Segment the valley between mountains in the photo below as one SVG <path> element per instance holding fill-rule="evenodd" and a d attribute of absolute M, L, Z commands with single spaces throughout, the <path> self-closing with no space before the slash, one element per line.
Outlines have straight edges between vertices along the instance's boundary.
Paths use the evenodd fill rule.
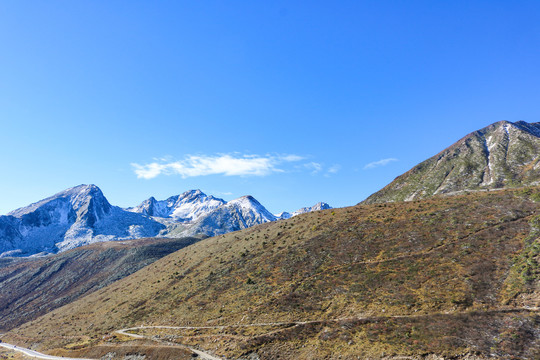
<path fill-rule="evenodd" d="M 259 208 L 260 221 L 247 222 L 245 214 L 259 206 L 247 196 L 229 206 L 207 196 L 212 222 L 196 211 L 204 206 L 192 206 L 189 211 L 175 205 L 182 196 L 162 203 L 150 199 L 138 207 L 121 210 L 157 223 L 172 237 L 97 242 L 41 257 L 5 257 L 0 260 L 0 324 L 2 341 L 55 356 L 96 359 L 247 359 L 540 359 L 540 123 L 499 122 L 471 134 L 407 172 L 357 206 L 334 209 L 309 209 L 293 216 L 282 215 L 264 218 Z M 58 224 L 70 225 L 63 235 L 85 226 L 94 236 L 106 234 L 97 223 L 120 210 L 96 211 L 98 201 L 84 199 L 68 191 L 53 201 L 74 212 L 43 212 L 52 216 L 31 215 L 32 223 L 47 227 L 56 219 L 69 219 Z M 0 219 L 15 226 L 0 228 L 10 234 L 17 224 L 29 225 L 28 214 L 40 214 L 51 199 Z M 196 230 L 193 237 L 184 237 L 186 229 L 210 229 L 210 224 L 231 224 L 231 218 L 247 225 L 239 229 L 224 227 L 213 235 Z M 0 352 L 0 358 L 18 357 L 7 350 Z M 25 234 L 41 234 L 45 233 L 33 229 Z"/>

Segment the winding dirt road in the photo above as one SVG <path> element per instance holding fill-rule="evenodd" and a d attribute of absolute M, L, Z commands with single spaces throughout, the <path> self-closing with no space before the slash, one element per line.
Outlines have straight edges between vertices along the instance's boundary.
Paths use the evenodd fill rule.
<path fill-rule="evenodd" d="M 183 347 L 189 350 L 198 355 L 200 359 L 207 360 L 222 360 L 222 358 L 217 357 L 186 345 L 182 345 L 177 343 L 171 343 L 163 341 L 150 338 L 142 335 L 127 332 L 130 331 L 148 328 L 173 329 L 196 329 L 202 327 L 181 327 L 183 328 L 168 326 L 142 326 L 136 327 L 123 329 L 115 331 L 115 333 L 130 337 L 137 339 L 150 339 L 154 341 L 158 341 L 165 344 Z"/>
<path fill-rule="evenodd" d="M 141 326 L 122 329 L 114 331 L 115 333 L 136 339 L 147 339 L 169 345 L 185 348 L 198 355 L 200 359 L 205 360 L 223 360 L 223 359 L 186 345 L 158 340 L 151 337 L 138 334 L 130 333 L 132 331 L 147 329 L 169 329 L 173 330 L 200 329 L 221 329 L 235 327 L 280 326 L 289 325 L 296 326 L 322 322 L 323 321 L 337 322 L 348 319 L 332 319 L 330 320 L 296 321 L 263 323 L 243 324 L 220 325 L 212 326 L 167 326 L 163 325 L 149 326 Z M 11 350 L 20 352 L 30 357 L 48 360 L 94 360 L 92 359 L 74 358 L 58 357 L 37 352 L 33 350 L 2 342 L 0 342 L 0 346 Z M 526 311 L 539 312 L 540 308 L 536 307 L 521 307 L 523 308 L 496 309 L 485 311 L 491 313 L 508 313 Z M 424 313 L 423 315 L 404 315 L 382 316 L 360 317 L 351 319 L 376 320 L 394 318 L 412 318 L 426 316 Z"/>

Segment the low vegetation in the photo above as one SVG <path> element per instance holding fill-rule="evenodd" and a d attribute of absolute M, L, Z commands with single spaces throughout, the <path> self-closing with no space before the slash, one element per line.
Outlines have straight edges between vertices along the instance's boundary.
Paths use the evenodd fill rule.
<path fill-rule="evenodd" d="M 102 242 L 54 255 L 38 258 L 2 258 L 0 264 L 0 333 L 8 330 L 40 316 L 127 276 L 165 256 L 175 251 L 192 244 L 200 239 L 193 238 L 173 239 L 157 239 L 150 238 L 118 242 Z"/>
<path fill-rule="evenodd" d="M 125 278 L 9 332 L 6 340 L 68 355 L 75 344 L 85 344 L 79 351 L 116 344 L 111 337 L 117 329 L 145 325 L 191 326 L 199 328 L 178 330 L 145 329 L 140 332 L 172 343 L 188 344 L 227 358 L 259 359 L 388 358 L 399 356 L 414 356 L 421 358 L 434 354 L 455 358 L 476 358 L 535 359 L 540 357 L 539 296 L 537 223 L 540 205 L 536 200 L 539 188 L 531 188 L 529 192 L 518 190 L 491 191 L 401 203 L 364 205 L 311 213 L 204 240 L 176 252 Z M 279 324 L 242 327 L 229 325 L 278 323 Z M 200 328 L 202 326 L 224 326 L 220 328 Z"/>

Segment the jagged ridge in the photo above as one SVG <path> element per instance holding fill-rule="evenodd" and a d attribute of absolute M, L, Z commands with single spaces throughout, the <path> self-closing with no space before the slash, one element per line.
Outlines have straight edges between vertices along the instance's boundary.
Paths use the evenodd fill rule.
<path fill-rule="evenodd" d="M 164 237 L 192 236 L 197 235 L 212 236 L 242 229 L 279 219 L 251 196 L 245 196 L 228 202 L 205 194 L 199 190 L 191 190 L 158 202 L 153 196 L 136 207 L 125 209 L 111 205 L 96 185 L 81 185 L 66 190 L 33 204 L 13 211 L 5 216 L 0 216 L 0 256 L 27 256 L 42 253 L 55 253 L 95 242 L 158 236 Z M 317 210 L 325 206 L 320 203 L 313 208 L 303 208 L 303 211 Z"/>
<path fill-rule="evenodd" d="M 138 206 L 133 208 L 129 208 L 126 210 L 154 217 L 171 218 L 179 222 L 186 222 L 193 221 L 205 214 L 227 203 L 222 199 L 206 195 L 200 190 L 189 190 L 180 195 L 172 196 L 165 200 L 159 201 L 151 197 Z"/>

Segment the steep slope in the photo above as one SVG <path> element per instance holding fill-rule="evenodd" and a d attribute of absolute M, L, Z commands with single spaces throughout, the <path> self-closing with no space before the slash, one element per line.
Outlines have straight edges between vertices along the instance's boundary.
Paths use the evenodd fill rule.
<path fill-rule="evenodd" d="M 147 329 L 138 332 L 166 341 L 197 345 L 222 357 L 249 359 L 399 358 L 406 356 L 423 359 L 432 354 L 454 359 L 472 359 L 502 358 L 537 359 L 540 355 L 540 317 L 537 309 L 540 304 L 540 202 L 540 188 L 521 190 L 503 190 L 429 199 L 396 204 L 377 204 L 308 213 L 286 220 L 264 224 L 240 231 L 203 240 L 166 257 L 130 276 L 9 332 L 3 339 L 9 343 L 32 344 L 41 350 L 63 348 L 51 351 L 69 355 L 69 349 L 83 341 L 87 349 L 111 343 L 101 339 L 116 329 L 141 325 L 195 326 L 182 329 Z M 84 348 L 77 353 L 84 356 Z"/>
<path fill-rule="evenodd" d="M 165 200 L 159 201 L 152 197 L 142 203 L 137 207 L 126 209 L 129 211 L 155 217 L 172 218 L 178 222 L 188 222 L 196 220 L 199 217 L 206 214 L 211 211 L 226 203 L 223 199 L 216 198 L 205 194 L 199 190 L 189 190 L 180 195 L 172 196 Z"/>
<path fill-rule="evenodd" d="M 200 240 L 195 238 L 185 238 L 183 239 L 145 239 L 116 242 L 110 242 L 98 243 L 82 247 L 47 257 L 20 259 L 10 259 L 4 258 L 4 263 L 0 263 L 0 333 L 42 315 L 129 275 L 149 264 L 171 253 Z"/>
<path fill-rule="evenodd" d="M 94 185 L 81 185 L 66 190 L 26 207 L 12 211 L 6 216 L 0 216 L 0 256 L 26 256 L 38 253 L 55 253 L 95 242 L 111 240 L 140 238 L 157 235 L 165 226 L 145 216 L 126 211 L 109 203 L 99 188 Z"/>
<path fill-rule="evenodd" d="M 424 198 L 439 194 L 447 194 L 467 190 L 495 189 L 513 187 L 535 185 L 540 183 L 540 123 L 528 123 L 521 121 L 514 123 L 506 121 L 500 121 L 480 130 L 471 133 L 440 153 L 421 163 L 397 178 L 384 188 L 367 198 L 363 203 L 375 203 L 412 200 Z"/>
<path fill-rule="evenodd" d="M 223 205 L 202 216 L 187 227 L 179 227 L 170 231 L 168 236 L 190 236 L 203 234 L 209 236 L 213 236 L 227 233 L 247 228 L 256 225 L 277 220 L 277 218 L 255 199 L 251 196 L 244 196 L 237 199 L 230 201 Z"/>

